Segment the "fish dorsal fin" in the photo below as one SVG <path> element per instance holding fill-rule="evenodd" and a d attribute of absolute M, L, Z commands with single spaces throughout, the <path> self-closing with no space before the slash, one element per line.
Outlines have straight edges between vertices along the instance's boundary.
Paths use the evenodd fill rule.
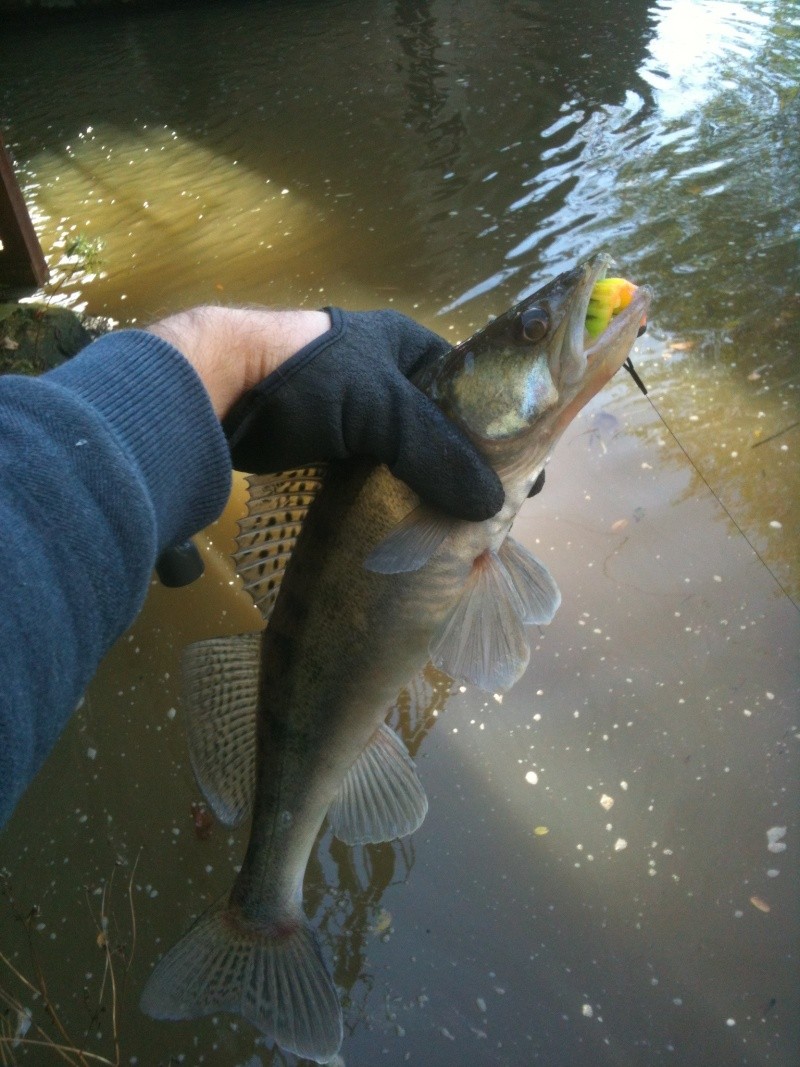
<path fill-rule="evenodd" d="M 385 722 L 378 728 L 370 741 L 348 772 L 328 813 L 333 833 L 347 844 L 375 843 L 392 840 L 413 833 L 421 824 L 427 811 L 428 802 L 412 761 L 402 741 Z"/>
<path fill-rule="evenodd" d="M 367 570 L 385 574 L 404 573 L 419 570 L 428 562 L 461 521 L 424 504 L 420 504 L 401 520 L 383 541 L 376 546 L 367 557 L 364 565 Z"/>
<path fill-rule="evenodd" d="M 249 496 L 247 513 L 239 522 L 239 532 L 236 538 L 237 548 L 233 555 L 237 571 L 263 617 L 268 620 L 287 564 L 308 511 L 323 483 L 325 467 L 299 469 L 273 474 L 248 476 Z"/>
<path fill-rule="evenodd" d="M 476 560 L 461 595 L 440 631 L 432 640 L 429 649 L 432 662 L 455 679 L 471 683 L 488 692 L 501 692 L 510 688 L 523 674 L 529 660 L 530 650 L 523 623 L 526 612 L 525 604 L 516 590 L 515 584 L 496 552 L 487 548 Z"/>
<path fill-rule="evenodd" d="M 255 789 L 256 721 L 261 633 L 248 633 L 200 641 L 187 647 L 183 655 L 184 696 L 187 708 L 187 730 L 190 758 L 197 781 L 205 797 L 218 819 L 227 825 L 236 825 L 251 811 Z"/>
<path fill-rule="evenodd" d="M 512 538 L 507 537 L 498 551 L 499 558 L 504 566 L 523 605 L 524 611 L 522 621 L 526 624 L 547 624 L 551 622 L 561 602 L 561 594 L 555 581 L 547 568 L 523 546 Z"/>

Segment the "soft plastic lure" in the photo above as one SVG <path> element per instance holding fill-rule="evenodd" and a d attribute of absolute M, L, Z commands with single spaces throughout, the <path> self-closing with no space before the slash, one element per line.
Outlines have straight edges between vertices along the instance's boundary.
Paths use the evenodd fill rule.
<path fill-rule="evenodd" d="M 602 278 L 595 283 L 589 302 L 585 323 L 586 332 L 593 339 L 599 336 L 607 327 L 614 316 L 629 305 L 638 286 L 623 278 Z M 629 356 L 623 365 L 630 373 L 641 392 L 647 396 L 647 389 L 633 366 L 632 360 Z M 647 323 L 644 318 L 639 332 L 640 335 L 645 332 Z"/>
<path fill-rule="evenodd" d="M 595 338 L 604 331 L 613 317 L 629 305 L 637 286 L 623 278 L 605 278 L 596 282 L 593 288 L 587 311 L 585 327 L 590 337 Z"/>

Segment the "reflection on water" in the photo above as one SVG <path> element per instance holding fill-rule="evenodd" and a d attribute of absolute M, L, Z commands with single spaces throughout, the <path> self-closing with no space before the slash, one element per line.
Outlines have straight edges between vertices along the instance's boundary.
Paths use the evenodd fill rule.
<path fill-rule="evenodd" d="M 272 6 L 270 17 L 235 2 L 224 10 L 124 19 L 125 32 L 107 40 L 108 26 L 91 27 L 99 42 L 95 62 L 77 71 L 70 96 L 55 100 L 24 64 L 32 42 L 24 33 L 9 69 L 3 115 L 51 259 L 75 234 L 102 241 L 103 273 L 97 278 L 64 283 L 58 294 L 125 322 L 205 299 L 373 307 L 390 302 L 459 337 L 539 285 L 544 277 L 600 248 L 612 248 L 626 273 L 655 286 L 657 328 L 676 336 L 691 357 L 653 362 L 646 371 L 660 409 L 712 487 L 795 600 L 798 508 L 796 331 L 799 317 L 800 257 L 798 253 L 800 102 L 797 93 L 797 11 L 781 0 L 667 0 L 646 10 L 629 4 L 615 20 L 606 12 L 494 6 L 488 22 L 486 4 L 399 4 L 382 15 L 349 4 L 347 18 L 330 5 Z M 40 69 L 58 71 L 66 40 L 88 32 L 82 26 L 34 36 Z M 176 76 L 167 42 L 175 33 L 185 38 L 197 62 L 196 75 Z M 343 76 L 341 56 L 355 52 L 363 59 Z M 767 437 L 777 443 L 752 452 Z"/>
<path fill-rule="evenodd" d="M 58 296 L 127 322 L 202 299 L 401 308 L 452 337 L 462 337 L 555 271 L 603 246 L 657 291 L 654 326 L 636 358 L 656 407 L 620 378 L 578 422 L 553 457 L 545 493 L 529 503 L 514 532 L 547 561 L 565 595 L 560 615 L 538 642 L 526 679 L 500 703 L 428 675 L 429 693 L 403 694 L 393 716 L 418 761 L 432 809 L 411 843 L 352 850 L 323 835 L 307 880 L 307 898 L 345 998 L 345 1061 L 437 1064 L 789 1063 L 800 1042 L 795 975 L 798 614 L 769 575 L 800 599 L 797 362 L 800 185 L 797 9 L 785 0 L 536 5 L 414 0 L 380 7 L 357 3 L 227 4 L 10 30 L 0 97 L 0 119 L 21 170 L 46 249 L 54 255 L 74 234 L 103 240 L 101 276 L 62 284 Z M 209 573 L 197 586 L 177 592 L 154 588 L 143 617 L 111 654 L 72 726 L 0 842 L 19 908 L 38 904 L 36 950 L 71 1033 L 107 1051 L 113 1047 L 108 1011 L 96 1014 L 104 957 L 88 910 L 119 858 L 124 885 L 138 856 L 133 888 L 139 936 L 119 1022 L 123 1062 L 283 1063 L 232 1018 L 164 1026 L 139 1017 L 134 1005 L 154 957 L 229 886 L 243 840 L 216 825 L 203 841 L 194 832 L 190 805 L 197 799 L 181 728 L 177 657 L 189 641 L 259 625 L 226 560 L 241 488 L 229 511 L 203 542 Z M 0 909 L 0 949 L 20 968 L 27 959 L 25 928 Z M 787 826 L 785 853 L 770 852 L 768 830 Z M 761 562 L 706 488 L 709 484 L 766 564 Z"/>

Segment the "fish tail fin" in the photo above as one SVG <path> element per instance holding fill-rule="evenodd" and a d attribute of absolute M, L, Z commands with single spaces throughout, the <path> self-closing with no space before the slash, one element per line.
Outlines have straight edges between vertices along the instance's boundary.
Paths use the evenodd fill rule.
<path fill-rule="evenodd" d="M 221 1011 L 237 1013 L 286 1050 L 323 1064 L 334 1057 L 343 1041 L 342 1018 L 338 997 L 320 951 L 316 936 L 301 913 L 267 925 L 257 925 L 243 919 L 237 908 L 221 901 L 198 918 L 183 938 L 161 959 L 149 977 L 139 1004 L 144 1013 L 156 1019 L 191 1019 Z"/>

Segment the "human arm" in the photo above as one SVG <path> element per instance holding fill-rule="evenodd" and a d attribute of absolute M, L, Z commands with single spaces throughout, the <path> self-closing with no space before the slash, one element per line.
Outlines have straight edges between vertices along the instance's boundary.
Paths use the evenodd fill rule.
<path fill-rule="evenodd" d="M 401 317 L 383 313 L 355 315 L 333 327 L 328 312 L 203 308 L 169 317 L 145 331 L 121 331 L 103 337 L 65 365 L 37 379 L 0 377 L 0 754 L 0 827 L 49 752 L 105 653 L 141 608 L 156 557 L 164 548 L 187 538 L 220 514 L 230 489 L 230 454 L 218 420 L 231 416 L 231 405 L 255 383 L 267 382 L 233 424 L 249 453 L 265 460 L 293 460 L 310 447 L 318 460 L 364 451 L 391 462 L 396 459 L 419 492 L 446 508 L 448 500 L 487 510 L 484 488 L 496 491 L 491 472 L 433 407 L 404 380 L 414 361 L 432 356 L 444 342 Z M 273 377 L 283 367 L 292 372 L 288 382 Z M 375 404 L 383 404 L 388 431 Z M 407 443 L 390 456 L 380 452 Z"/>
<path fill-rule="evenodd" d="M 202 383 L 183 357 L 162 340 L 139 331 L 126 331 L 105 336 L 60 368 L 38 379 L 10 376 L 0 378 L 0 690 L 0 826 L 56 740 L 107 649 L 134 618 L 143 601 L 156 555 L 164 545 L 184 539 L 217 516 L 228 496 L 231 466 L 225 441 Z"/>
<path fill-rule="evenodd" d="M 155 559 L 164 548 L 186 539 L 220 515 L 230 490 L 230 455 L 219 421 L 237 394 L 330 325 L 325 313 L 250 311 L 209 307 L 169 316 L 146 331 L 126 330 L 105 335 L 67 363 L 40 378 L 0 376 L 0 679 L 0 827 L 47 755 L 111 644 L 132 622 L 144 601 Z"/>

